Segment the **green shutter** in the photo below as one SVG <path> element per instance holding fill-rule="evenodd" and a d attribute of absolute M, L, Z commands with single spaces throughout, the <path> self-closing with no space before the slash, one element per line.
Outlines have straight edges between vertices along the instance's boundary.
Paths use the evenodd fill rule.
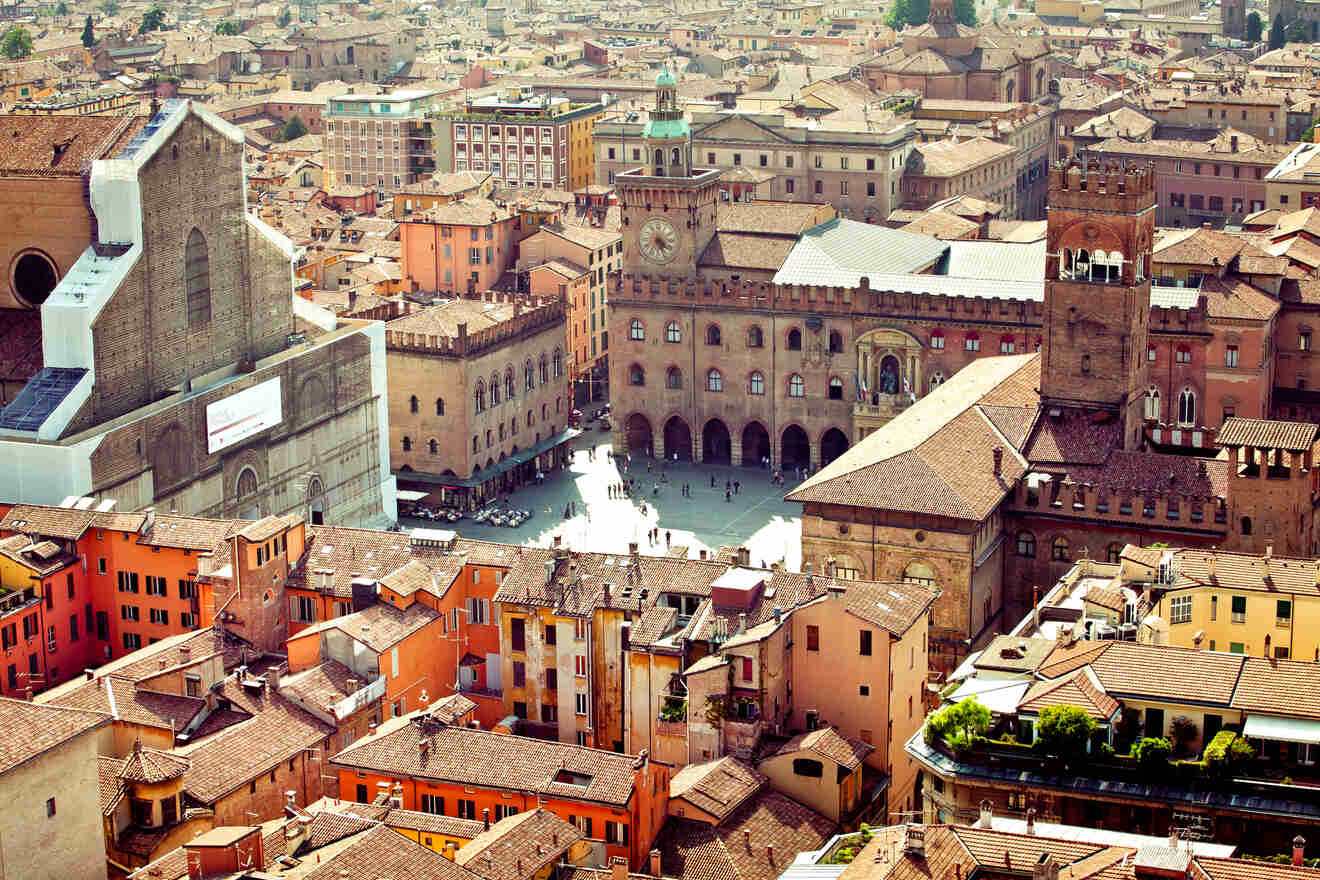
<path fill-rule="evenodd" d="M 1276 608 L 1276 617 L 1283 619 L 1289 619 L 1291 616 L 1291 600 L 1278 600 Z"/>

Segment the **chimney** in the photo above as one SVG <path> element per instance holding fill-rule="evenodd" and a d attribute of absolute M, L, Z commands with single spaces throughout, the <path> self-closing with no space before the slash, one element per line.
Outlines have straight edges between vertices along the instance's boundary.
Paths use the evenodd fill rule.
<path fill-rule="evenodd" d="M 178 654 L 180 663 L 185 664 L 190 662 L 191 658 L 191 650 L 189 645 L 186 643 L 178 646 Z"/>
<path fill-rule="evenodd" d="M 1035 835 L 1035 823 L 1036 811 L 1034 807 L 1028 809 L 1026 813 L 1026 835 Z"/>
<path fill-rule="evenodd" d="M 652 877 L 661 877 L 661 851 L 658 849 L 653 849 L 649 851 L 648 866 L 648 870 Z"/>
<path fill-rule="evenodd" d="M 1193 646 L 1195 650 L 1200 650 L 1205 638 L 1205 634 L 1203 630 L 1199 630 L 1192 636 Z"/>
<path fill-rule="evenodd" d="M 489 830 L 490 826 L 490 808 L 484 808 L 482 812 L 483 812 L 483 830 Z"/>
<path fill-rule="evenodd" d="M 624 858 L 619 856 L 611 857 L 611 880 L 628 880 L 629 868 L 628 861 Z"/>
<path fill-rule="evenodd" d="M 979 804 L 979 818 L 978 827 L 985 829 L 992 829 L 993 825 L 993 803 L 988 799 L 982 799 Z"/>
<path fill-rule="evenodd" d="M 746 547 L 739 547 L 736 552 L 736 565 L 743 567 L 750 567 L 750 550 Z"/>
<path fill-rule="evenodd" d="M 704 562 L 707 558 L 707 552 L 704 548 L 699 551 L 699 559 Z"/>
<path fill-rule="evenodd" d="M 1216 556 L 1212 553 L 1207 556 L 1206 562 L 1207 574 L 1208 579 L 1212 580 L 1215 578 L 1216 564 Z M 1317 567 L 1318 578 L 1320 578 L 1320 567 Z"/>
<path fill-rule="evenodd" d="M 992 451 L 993 459 L 993 475 L 1000 476 L 1002 472 L 1003 449 L 1002 446 L 995 446 Z"/>
<path fill-rule="evenodd" d="M 744 828 L 744 844 L 746 849 L 750 850 L 751 844 L 751 832 L 750 828 Z"/>
<path fill-rule="evenodd" d="M 391 791 L 391 795 L 389 799 L 390 806 L 395 809 L 403 809 L 403 795 L 404 791 L 401 782 L 396 782 Z"/>
<path fill-rule="evenodd" d="M 1304 859 L 1304 853 L 1306 842 L 1305 838 L 1300 835 L 1293 838 L 1292 845 L 1292 866 L 1299 866 L 1303 865 Z"/>
<path fill-rule="evenodd" d="M 269 693 L 273 694 L 278 692 L 279 688 L 279 684 L 280 674 L 277 668 L 267 669 L 265 675 L 266 685 Z"/>
<path fill-rule="evenodd" d="M 1036 863 L 1033 867 L 1033 880 L 1058 880 L 1059 874 L 1059 865 L 1051 853 L 1046 852 L 1041 855 Z"/>
<path fill-rule="evenodd" d="M 774 848 L 773 844 L 768 844 L 766 849 L 767 853 L 767 860 L 771 865 L 775 865 Z"/>
<path fill-rule="evenodd" d="M 1178 849 L 1179 841 L 1179 834 L 1177 826 L 1170 826 L 1168 844 L 1169 848 L 1176 851 Z"/>
<path fill-rule="evenodd" d="M 905 831 L 905 841 L 904 852 L 915 859 L 925 859 L 924 833 L 925 829 L 923 825 L 913 823 L 906 826 Z"/>

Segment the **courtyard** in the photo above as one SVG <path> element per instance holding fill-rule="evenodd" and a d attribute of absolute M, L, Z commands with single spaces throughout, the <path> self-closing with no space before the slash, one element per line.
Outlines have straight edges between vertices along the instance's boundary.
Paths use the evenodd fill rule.
<path fill-rule="evenodd" d="M 673 546 L 686 546 L 693 558 L 703 549 L 713 552 L 723 545 L 748 547 L 754 565 L 780 562 L 792 570 L 800 568 L 800 506 L 781 500 L 797 483 L 790 477 L 782 488 L 772 485 L 765 469 L 706 465 L 686 461 L 664 462 L 634 455 L 629 469 L 622 458 L 612 460 L 610 433 L 589 429 L 573 441 L 573 458 L 570 467 L 547 475 L 544 483 L 526 486 L 509 497 L 509 507 L 532 511 L 534 516 L 515 528 L 474 522 L 470 517 L 451 524 L 400 518 L 402 528 L 450 528 L 467 538 L 546 546 L 557 536 L 574 550 L 626 554 L 630 542 L 638 542 L 643 554 L 664 554 L 666 531 Z M 631 496 L 611 497 L 610 487 L 631 478 L 636 486 Z M 726 502 L 725 485 L 737 480 L 739 491 Z M 650 544 L 647 534 L 659 527 L 659 541 Z M 682 494 L 683 483 L 690 485 L 690 497 Z"/>

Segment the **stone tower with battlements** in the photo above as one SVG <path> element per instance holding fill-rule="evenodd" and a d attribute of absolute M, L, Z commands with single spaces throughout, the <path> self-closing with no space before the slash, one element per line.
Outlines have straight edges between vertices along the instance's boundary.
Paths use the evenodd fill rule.
<path fill-rule="evenodd" d="M 1123 423 L 1124 448 L 1135 448 L 1141 444 L 1143 395 L 1147 384 L 1147 327 L 1150 305 L 1150 262 L 1155 225 L 1156 191 L 1153 167 L 1085 166 L 1075 162 L 1053 168 L 1049 184 L 1045 309 L 1040 392 L 1046 408 L 1076 408 L 1116 414 Z"/>

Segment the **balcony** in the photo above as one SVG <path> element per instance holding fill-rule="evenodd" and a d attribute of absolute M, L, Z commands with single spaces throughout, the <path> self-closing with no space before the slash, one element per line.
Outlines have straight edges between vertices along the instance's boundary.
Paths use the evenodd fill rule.
<path fill-rule="evenodd" d="M 459 692 L 467 696 L 471 697 L 493 699 L 502 699 L 503 694 L 502 689 L 497 689 L 475 684 L 462 683 L 459 688 Z"/>
<path fill-rule="evenodd" d="M 687 705 L 686 698 L 680 695 L 666 695 L 657 716 L 657 734 L 663 736 L 686 737 L 687 731 Z"/>

